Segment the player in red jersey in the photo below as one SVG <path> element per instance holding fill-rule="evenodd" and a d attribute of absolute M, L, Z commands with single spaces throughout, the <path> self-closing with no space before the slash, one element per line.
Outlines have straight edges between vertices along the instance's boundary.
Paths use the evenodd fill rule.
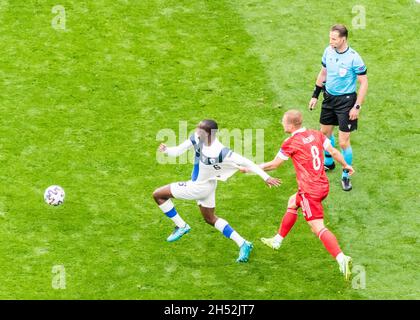
<path fill-rule="evenodd" d="M 298 192 L 289 198 L 287 210 L 283 218 L 277 234 L 272 238 L 261 238 L 262 242 L 272 248 L 277 250 L 280 246 L 282 241 L 294 225 L 297 219 L 297 211 L 300 207 L 306 220 L 314 233 L 318 236 L 330 254 L 337 260 L 341 272 L 349 279 L 351 275 L 351 257 L 344 255 L 340 247 L 334 234 L 325 227 L 323 219 L 323 210 L 322 201 L 327 197 L 329 190 L 329 182 L 324 170 L 323 150 L 328 151 L 336 161 L 342 165 L 343 169 L 348 170 L 350 175 L 354 173 L 354 169 L 346 163 L 341 153 L 331 145 L 330 140 L 319 131 L 312 130 L 308 130 L 302 126 L 302 113 L 296 110 L 289 110 L 284 114 L 282 122 L 285 132 L 290 133 L 291 137 L 287 138 L 283 143 L 280 150 L 273 161 L 259 165 L 266 171 L 274 170 L 278 167 L 286 160 L 291 158 L 295 168 L 298 185 Z M 241 169 L 244 173 L 249 170 Z"/>

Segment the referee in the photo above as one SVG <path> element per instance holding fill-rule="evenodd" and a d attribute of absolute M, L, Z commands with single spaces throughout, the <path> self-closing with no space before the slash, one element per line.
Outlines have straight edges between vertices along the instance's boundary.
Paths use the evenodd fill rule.
<path fill-rule="evenodd" d="M 348 32 L 346 27 L 340 23 L 331 27 L 329 36 L 330 40 L 330 44 L 325 50 L 322 57 L 322 66 L 317 78 L 314 92 L 309 103 L 309 110 L 314 109 L 317 103 L 319 95 L 323 90 L 323 99 L 320 117 L 321 131 L 330 139 L 333 146 L 334 142 L 333 127 L 339 125 L 339 144 L 346 162 L 352 166 L 353 155 L 350 143 L 350 133 L 357 129 L 357 124 L 362 104 L 367 93 L 368 86 L 367 69 L 360 55 L 347 44 Z M 342 176 L 342 187 L 344 191 L 350 191 L 352 188 L 348 171 L 343 169 Z M 335 168 L 335 164 L 330 154 L 325 151 L 325 170 L 331 170 Z M 360 85 L 358 95 L 356 92 L 356 85 L 358 79 Z"/>

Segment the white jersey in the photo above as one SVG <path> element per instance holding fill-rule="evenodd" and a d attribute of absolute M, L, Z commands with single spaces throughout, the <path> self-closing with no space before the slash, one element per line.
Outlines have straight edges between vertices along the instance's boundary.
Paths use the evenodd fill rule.
<path fill-rule="evenodd" d="M 194 147 L 195 153 L 195 157 L 191 180 L 198 182 L 212 180 L 220 180 L 225 181 L 235 173 L 237 172 L 239 166 L 247 167 L 253 172 L 259 175 L 262 179 L 267 180 L 270 176 L 254 163 L 226 147 L 216 138 L 211 145 L 207 146 L 202 142 L 201 142 L 196 134 L 192 134 L 190 138 L 177 147 L 167 148 L 165 152 L 170 156 L 177 156 L 183 153 L 192 147 Z"/>

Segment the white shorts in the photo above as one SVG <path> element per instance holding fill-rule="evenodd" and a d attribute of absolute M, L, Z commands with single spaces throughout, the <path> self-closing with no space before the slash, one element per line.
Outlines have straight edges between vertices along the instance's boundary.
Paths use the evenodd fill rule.
<path fill-rule="evenodd" d="M 215 193 L 217 185 L 217 180 L 210 180 L 203 182 L 194 182 L 190 180 L 185 182 L 176 182 L 170 184 L 170 189 L 172 194 L 176 199 L 191 200 L 196 200 L 198 205 L 208 208 L 215 208 Z"/>

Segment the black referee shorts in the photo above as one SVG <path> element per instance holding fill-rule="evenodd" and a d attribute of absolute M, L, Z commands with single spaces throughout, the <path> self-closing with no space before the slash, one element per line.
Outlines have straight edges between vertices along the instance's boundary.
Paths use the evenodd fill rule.
<path fill-rule="evenodd" d="M 353 131 L 357 129 L 357 120 L 349 120 L 349 116 L 350 110 L 354 107 L 357 98 L 357 94 L 353 93 L 349 94 L 336 96 L 332 95 L 325 91 L 324 91 L 323 95 L 324 99 L 323 99 L 321 112 L 320 117 L 320 123 L 323 125 L 338 125 L 340 131 L 347 132 Z"/>

